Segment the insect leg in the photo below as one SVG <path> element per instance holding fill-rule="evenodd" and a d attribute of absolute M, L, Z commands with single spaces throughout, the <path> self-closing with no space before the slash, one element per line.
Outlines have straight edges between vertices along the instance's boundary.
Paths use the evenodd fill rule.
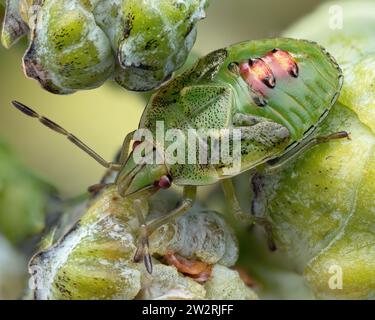
<path fill-rule="evenodd" d="M 138 217 L 140 224 L 140 230 L 138 242 L 138 247 L 134 257 L 134 262 L 139 262 L 143 259 L 147 270 L 151 275 L 152 271 L 152 264 L 151 257 L 148 251 L 149 246 L 148 241 L 148 236 L 161 226 L 177 218 L 183 214 L 191 208 L 194 203 L 196 196 L 196 186 L 185 186 L 183 192 L 183 199 L 180 205 L 175 209 L 163 216 L 152 221 L 147 224 L 144 220 L 143 215 L 138 212 Z"/>
<path fill-rule="evenodd" d="M 123 165 L 127 159 L 129 152 L 130 143 L 134 134 L 135 131 L 131 131 L 133 132 L 128 133 L 125 138 L 122 145 L 121 149 L 116 158 L 117 159 L 116 161 L 119 165 Z M 102 181 L 98 184 L 93 185 L 88 188 L 88 192 L 94 194 L 94 195 L 98 193 L 107 186 L 112 183 L 107 183 L 108 179 L 111 179 L 111 177 L 114 173 L 118 171 L 118 168 L 113 169 L 109 168 L 102 179 Z"/>
<path fill-rule="evenodd" d="M 130 147 L 130 143 L 134 134 L 136 130 L 133 131 L 127 134 L 124 140 L 122 145 L 121 152 L 119 159 L 119 164 L 124 164 L 127 159 L 129 152 Z"/>
<path fill-rule="evenodd" d="M 251 204 L 251 212 L 253 216 L 257 219 L 258 224 L 262 225 L 266 233 L 267 237 L 268 246 L 271 251 L 276 251 L 276 245 L 273 238 L 272 224 L 269 220 L 267 213 L 267 198 L 264 189 L 264 181 L 263 177 L 260 173 L 255 170 L 252 175 L 250 179 L 250 183 L 253 191 L 253 196 Z"/>
<path fill-rule="evenodd" d="M 276 248 L 272 235 L 272 228 L 271 224 L 267 218 L 266 219 L 265 211 L 263 212 L 258 211 L 256 214 L 250 214 L 243 211 L 236 196 L 234 187 L 231 179 L 225 179 L 221 181 L 225 197 L 230 206 L 234 216 L 238 219 L 247 223 L 253 225 L 257 224 L 263 227 L 267 235 L 268 244 L 270 248 L 273 252 Z M 256 200 L 259 201 L 259 199 Z"/>
<path fill-rule="evenodd" d="M 272 226 L 267 215 L 267 198 L 264 189 L 264 175 L 270 174 L 274 171 L 279 169 L 289 161 L 296 158 L 302 153 L 316 145 L 337 139 L 349 138 L 349 134 L 344 131 L 335 133 L 326 136 L 316 137 L 303 141 L 293 149 L 289 151 L 282 156 L 273 160 L 269 161 L 266 165 L 262 174 L 256 171 L 255 170 L 251 178 L 251 184 L 253 191 L 253 197 L 251 205 L 252 214 L 256 217 L 257 221 L 263 225 L 268 237 L 268 245 L 271 250 L 275 250 L 276 246 L 273 240 L 272 233 Z"/>
<path fill-rule="evenodd" d="M 110 185 L 111 184 L 103 183 L 100 183 L 92 185 L 87 188 L 87 191 L 94 196 L 101 192 L 103 189 Z"/>
<path fill-rule="evenodd" d="M 223 179 L 221 182 L 222 188 L 226 199 L 231 209 L 232 213 L 236 219 L 246 222 L 250 222 L 251 224 L 255 223 L 252 218 L 249 214 L 243 211 L 235 193 L 235 190 L 231 179 L 229 178 L 227 179 Z"/>
<path fill-rule="evenodd" d="M 138 244 L 136 252 L 134 258 L 134 262 L 139 262 L 143 259 L 146 269 L 151 275 L 153 268 L 152 262 L 152 258 L 149 252 L 149 248 L 148 233 L 147 226 L 145 220 L 146 213 L 144 212 L 142 208 L 140 199 L 137 199 L 133 202 L 136 208 L 137 216 L 140 227 L 139 231 Z"/>
<path fill-rule="evenodd" d="M 269 122 L 269 119 L 263 118 L 265 117 L 256 116 L 248 114 L 238 113 L 234 113 L 232 121 L 233 121 L 233 125 L 238 127 L 251 126 L 255 125 L 262 122 Z"/>
<path fill-rule="evenodd" d="M 21 103 L 16 101 L 12 101 L 13 106 L 25 114 L 29 116 L 37 119 L 44 125 L 58 133 L 68 137 L 66 138 L 90 156 L 100 164 L 106 168 L 119 171 L 120 167 L 117 163 L 108 162 L 105 160 L 93 150 L 72 134 L 70 133 L 59 125 L 45 117 L 40 115 L 36 112 L 30 108 Z"/>
<path fill-rule="evenodd" d="M 287 152 L 282 156 L 269 161 L 265 169 L 265 173 L 268 174 L 279 169 L 291 160 L 295 159 L 299 156 L 304 152 L 317 145 L 328 142 L 332 140 L 341 139 L 346 138 L 350 140 L 350 136 L 348 132 L 344 131 L 340 131 L 326 136 L 320 136 L 311 138 L 301 142 L 296 146 L 292 149 Z"/>

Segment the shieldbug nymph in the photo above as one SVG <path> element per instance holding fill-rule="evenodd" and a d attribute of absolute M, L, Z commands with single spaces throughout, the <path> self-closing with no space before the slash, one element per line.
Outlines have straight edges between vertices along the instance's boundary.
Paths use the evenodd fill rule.
<path fill-rule="evenodd" d="M 45 125 L 62 134 L 105 167 L 117 171 L 116 184 L 120 195 L 126 197 L 134 196 L 138 197 L 144 193 L 170 187 L 172 183 L 183 187 L 183 198 L 179 206 L 168 214 L 149 222 L 141 221 L 138 250 L 134 261 L 139 261 L 143 258 L 149 271 L 153 271 L 148 251 L 148 236 L 159 227 L 189 210 L 195 201 L 197 186 L 221 182 L 227 199 L 235 216 L 251 224 L 260 223 L 269 235 L 269 245 L 274 247 L 271 235 L 271 226 L 266 215 L 260 172 L 267 171 L 277 168 L 287 161 L 298 156 L 301 152 L 320 143 L 349 136 L 347 132 L 339 132 L 323 137 L 312 137 L 314 130 L 327 114 L 339 95 L 343 80 L 342 72 L 332 56 L 316 43 L 301 40 L 287 39 L 268 39 L 240 43 L 213 52 L 200 59 L 189 69 L 176 77 L 163 86 L 152 96 L 141 117 L 139 128 L 149 130 L 152 134 L 156 135 L 158 121 L 164 121 L 164 133 L 171 129 L 178 129 L 185 134 L 190 129 L 212 130 L 220 137 L 221 129 L 238 129 L 241 137 L 240 160 L 240 170 L 232 174 L 225 171 L 227 165 L 220 162 L 196 163 L 154 163 L 136 162 L 134 156 L 141 148 L 154 159 L 174 142 L 166 141 L 163 147 L 155 144 L 150 150 L 136 140 L 129 154 L 130 143 L 133 139 L 133 133 L 127 134 L 118 163 L 109 163 L 64 129 L 18 102 L 14 102 L 15 106 L 28 115 L 37 118 Z M 252 184 L 254 191 L 252 214 L 243 212 L 235 195 L 231 177 L 248 170 L 254 170 Z M 202 139 L 197 130 L 197 139 Z"/>

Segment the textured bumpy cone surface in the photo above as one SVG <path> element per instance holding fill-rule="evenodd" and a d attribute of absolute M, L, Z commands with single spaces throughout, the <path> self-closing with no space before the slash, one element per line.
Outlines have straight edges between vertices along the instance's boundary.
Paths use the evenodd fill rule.
<path fill-rule="evenodd" d="M 318 41 L 336 56 L 343 67 L 346 79 L 342 94 L 318 134 L 325 135 L 338 131 L 345 130 L 351 133 L 351 140 L 335 141 L 316 147 L 305 154 L 276 176 L 268 179 L 269 209 L 274 222 L 275 232 L 281 246 L 286 249 L 317 296 L 328 298 L 349 298 L 362 299 L 375 298 L 375 118 L 375 100 L 373 87 L 375 76 L 373 65 L 375 61 L 374 41 L 375 35 L 375 4 L 371 2 L 352 1 L 339 4 L 344 13 L 344 28 L 331 30 L 327 25 L 313 21 L 329 21 L 332 7 L 338 3 L 330 3 L 322 7 L 286 32 L 287 36 L 302 37 Z M 317 24 L 319 28 L 310 28 Z"/>
<path fill-rule="evenodd" d="M 151 244 L 151 251 L 156 254 L 163 256 L 169 251 L 173 252 L 190 259 L 203 261 L 209 264 L 221 264 L 229 267 L 234 265 L 238 258 L 238 250 L 237 241 L 225 222 L 220 216 L 211 212 L 197 211 L 183 216 L 175 222 L 166 224 L 158 229 L 150 238 Z"/>
<path fill-rule="evenodd" d="M 32 36 L 30 45 L 24 57 L 24 66 L 26 74 L 30 77 L 38 80 L 45 89 L 54 93 L 69 93 L 79 89 L 98 87 L 109 78 L 114 69 L 115 60 L 113 56 L 109 40 L 103 31 L 96 23 L 95 18 L 91 11 L 92 7 L 87 7 L 80 1 L 45 0 L 35 15 L 34 26 L 31 31 Z"/>
<path fill-rule="evenodd" d="M 23 36 L 29 32 L 29 28 L 26 22 L 22 19 L 20 11 L 20 0 L 6 0 L 6 10 L 2 29 L 1 36 L 1 43 L 5 48 L 9 48 L 15 43 Z"/>
<path fill-rule="evenodd" d="M 208 5 L 208 0 L 173 1 L 169 0 L 93 0 L 89 1 L 79 0 L 17 0 L 7 2 L 7 9 L 2 34 L 2 44 L 8 48 L 26 33 L 30 33 L 30 43 L 23 60 L 26 75 L 38 81 L 48 91 L 59 94 L 73 93 L 78 90 L 95 88 L 101 85 L 108 79 L 113 78 L 122 86 L 130 90 L 143 91 L 154 89 L 170 78 L 173 72 L 184 64 L 196 38 L 196 23 L 205 16 L 205 10 Z"/>
<path fill-rule="evenodd" d="M 132 199 L 119 197 L 116 187 L 112 186 L 105 190 L 89 203 L 88 207 L 79 208 L 84 212 L 82 216 L 66 234 L 59 238 L 57 230 L 43 241 L 43 250 L 36 254 L 30 262 L 29 271 L 32 276 L 35 299 L 208 299 L 233 298 L 256 299 L 256 295 L 249 287 L 245 286 L 238 273 L 228 268 L 236 262 L 238 252 L 237 243 L 231 231 L 220 216 L 213 212 L 193 212 L 182 217 L 175 223 L 170 223 L 154 233 L 150 240 L 150 244 L 154 266 L 153 274 L 149 275 L 142 263 L 134 263 L 133 258 L 136 250 L 138 222 Z M 167 252 L 171 252 L 192 257 L 208 264 L 215 264 L 212 275 L 206 286 L 181 273 L 173 266 L 162 264 L 163 256 Z M 147 201 L 143 201 L 143 210 L 147 212 Z M 225 287 L 229 287 L 227 294 L 220 293 Z M 221 276 L 231 280 L 223 283 Z M 197 233 L 197 222 L 202 223 Z M 53 241 L 58 236 L 58 241 Z"/>
<path fill-rule="evenodd" d="M 254 291 L 250 290 L 245 284 L 238 276 L 237 272 L 224 267 L 217 264 L 213 269 L 212 277 L 205 283 L 205 287 L 207 296 L 212 299 L 225 300 L 257 300 L 258 298 Z"/>
<path fill-rule="evenodd" d="M 305 154 L 283 171 L 268 180 L 269 209 L 274 223 L 276 235 L 282 247 L 288 250 L 299 270 L 303 271 L 306 279 L 317 295 L 333 298 L 367 298 L 374 297 L 375 283 L 375 234 L 374 230 L 375 220 L 374 210 L 375 170 L 375 136 L 358 118 L 354 113 L 344 106 L 338 104 L 334 108 L 319 133 L 325 135 L 343 129 L 351 132 L 352 141 L 333 142 L 316 147 Z"/>
<path fill-rule="evenodd" d="M 208 4 L 207 0 L 171 1 L 162 0 L 154 1 L 127 0 L 122 2 L 121 9 L 122 18 L 115 38 L 119 39 L 117 53 L 120 67 L 117 67 L 115 78 L 119 84 L 129 89 L 143 91 L 155 88 L 170 78 L 173 72 L 182 66 L 194 44 L 196 37 L 196 22 L 205 17 L 205 9 Z"/>
<path fill-rule="evenodd" d="M 135 214 L 129 202 L 121 201 L 115 190 L 111 189 L 91 205 L 76 225 L 55 244 L 46 250 L 39 253 L 32 259 L 29 270 L 33 277 L 35 284 L 35 298 L 40 299 L 113 299 L 117 298 L 128 299 L 134 298 L 140 289 L 140 282 L 141 272 L 132 261 L 136 249 L 131 231 L 135 221 Z"/>

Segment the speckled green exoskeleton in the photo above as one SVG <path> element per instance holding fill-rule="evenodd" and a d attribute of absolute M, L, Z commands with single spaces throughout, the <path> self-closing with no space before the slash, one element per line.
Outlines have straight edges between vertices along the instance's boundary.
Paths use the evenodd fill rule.
<path fill-rule="evenodd" d="M 14 103 L 17 108 L 29 115 L 36 118 L 49 127 L 62 134 L 106 167 L 118 171 L 116 182 L 119 194 L 125 197 L 139 195 L 143 192 L 157 191 L 161 188 L 167 188 L 173 183 L 184 188 L 183 199 L 178 207 L 167 215 L 147 223 L 143 221 L 140 231 L 140 243 L 135 259 L 139 260 L 143 256 L 151 272 L 151 265 L 148 250 L 148 237 L 156 228 L 189 210 L 194 202 L 197 187 L 221 181 L 227 198 L 233 209 L 235 216 L 251 223 L 260 223 L 270 235 L 272 229 L 266 217 L 263 192 L 259 172 L 266 170 L 271 171 L 314 145 L 334 139 L 348 137 L 347 132 L 339 132 L 323 137 L 313 137 L 312 134 L 319 123 L 323 120 L 338 97 L 343 81 L 341 70 L 333 58 L 320 46 L 315 43 L 302 40 L 286 39 L 267 39 L 263 40 L 243 42 L 215 51 L 200 59 L 189 69 L 159 89 L 151 98 L 142 116 L 139 127 L 149 129 L 155 136 L 157 128 L 156 121 L 164 121 L 164 130 L 179 129 L 184 133 L 189 129 L 210 129 L 219 133 L 222 128 L 239 129 L 241 133 L 241 168 L 235 175 L 248 170 L 254 170 L 252 184 L 254 191 L 252 215 L 243 212 L 235 195 L 233 186 L 230 179 L 234 176 L 225 174 L 225 167 L 224 163 L 190 164 L 148 164 L 136 162 L 133 156 L 144 144 L 137 141 L 133 144 L 133 151 L 128 155 L 133 133 L 129 134 L 125 139 L 118 163 L 108 163 L 67 131 L 18 102 Z M 155 144 L 151 150 L 154 156 L 168 147 L 168 142 L 165 142 L 164 149 Z M 271 236 L 269 245 L 273 247 Z"/>

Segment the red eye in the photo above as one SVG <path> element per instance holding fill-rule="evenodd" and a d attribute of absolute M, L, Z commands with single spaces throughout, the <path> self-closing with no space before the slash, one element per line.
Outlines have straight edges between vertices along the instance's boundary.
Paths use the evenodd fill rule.
<path fill-rule="evenodd" d="M 141 141 L 134 141 L 133 145 L 132 146 L 132 150 L 133 150 L 139 145 L 143 142 Z"/>
<path fill-rule="evenodd" d="M 171 179 L 167 176 L 162 176 L 158 182 L 158 186 L 162 189 L 167 189 L 171 186 L 172 182 L 171 184 Z"/>

